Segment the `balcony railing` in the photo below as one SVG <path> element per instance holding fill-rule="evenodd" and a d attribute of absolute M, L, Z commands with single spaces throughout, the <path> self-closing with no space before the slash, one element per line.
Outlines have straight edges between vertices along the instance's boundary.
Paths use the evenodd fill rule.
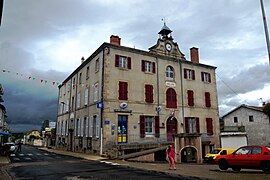
<path fill-rule="evenodd" d="M 247 132 L 245 130 L 245 126 L 224 126 L 224 129 L 220 131 L 223 132 Z"/>

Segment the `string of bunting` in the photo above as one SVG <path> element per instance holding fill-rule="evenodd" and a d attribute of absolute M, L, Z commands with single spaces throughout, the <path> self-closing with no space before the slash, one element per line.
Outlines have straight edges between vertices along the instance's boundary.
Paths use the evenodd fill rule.
<path fill-rule="evenodd" d="M 90 84 L 76 83 L 75 84 L 69 83 L 63 83 L 63 84 L 53 80 L 48 80 L 37 78 L 36 76 L 34 77 L 29 75 L 21 74 L 23 73 L 13 72 L 9 70 L 3 69 L 2 70 L 1 72 L 5 74 L 16 74 L 16 76 L 26 77 L 27 79 L 32 80 L 39 80 L 42 85 L 42 83 L 46 84 L 57 85 L 57 86 L 61 84 L 66 87 L 66 86 L 70 87 L 71 86 L 83 86 L 90 87 Z"/>

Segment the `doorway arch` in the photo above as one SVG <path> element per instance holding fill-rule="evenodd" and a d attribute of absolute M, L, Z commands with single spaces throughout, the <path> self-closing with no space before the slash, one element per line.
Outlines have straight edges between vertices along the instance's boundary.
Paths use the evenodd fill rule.
<path fill-rule="evenodd" d="M 167 119 L 166 124 L 167 140 L 169 142 L 173 142 L 174 138 L 174 137 L 177 133 L 177 119 L 173 116 L 171 116 Z"/>
<path fill-rule="evenodd" d="M 189 146 L 188 147 L 184 147 L 181 151 L 181 162 L 190 163 L 196 163 L 197 161 L 197 149 L 195 147 Z"/>

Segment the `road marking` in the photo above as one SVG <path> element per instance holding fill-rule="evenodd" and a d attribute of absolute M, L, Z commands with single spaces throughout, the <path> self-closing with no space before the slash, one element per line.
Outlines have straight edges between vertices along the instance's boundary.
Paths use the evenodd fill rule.
<path fill-rule="evenodd" d="M 37 153 L 36 155 L 39 156 L 43 154 Z"/>
<path fill-rule="evenodd" d="M 121 164 L 105 161 L 100 161 L 100 162 L 112 165 L 116 165 L 114 166 L 118 165 L 117 166 Z"/>
<path fill-rule="evenodd" d="M 23 159 L 27 160 L 32 160 L 32 158 L 26 157 L 26 158 Z"/>
<path fill-rule="evenodd" d="M 48 156 L 50 154 L 44 153 L 44 155 Z"/>
<path fill-rule="evenodd" d="M 14 154 L 10 154 L 11 157 L 17 156 Z"/>
<path fill-rule="evenodd" d="M 18 158 L 13 158 L 13 160 L 20 161 L 20 159 Z"/>
<path fill-rule="evenodd" d="M 33 154 L 26 154 L 29 156 L 33 156 Z"/>
<path fill-rule="evenodd" d="M 19 156 L 24 156 L 24 154 L 19 154 Z"/>

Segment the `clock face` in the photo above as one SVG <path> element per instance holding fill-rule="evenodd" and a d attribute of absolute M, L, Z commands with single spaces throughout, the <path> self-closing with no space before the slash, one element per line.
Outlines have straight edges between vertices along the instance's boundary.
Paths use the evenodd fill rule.
<path fill-rule="evenodd" d="M 172 47 L 171 44 L 167 43 L 165 46 L 168 51 L 171 51 Z"/>

